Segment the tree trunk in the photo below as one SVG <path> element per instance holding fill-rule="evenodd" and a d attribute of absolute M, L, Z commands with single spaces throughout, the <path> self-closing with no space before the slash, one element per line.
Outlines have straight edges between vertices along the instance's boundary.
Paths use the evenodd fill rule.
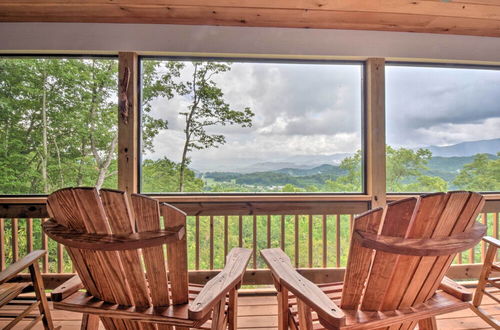
<path fill-rule="evenodd" d="M 44 187 L 44 193 L 47 194 L 49 193 L 49 186 L 47 169 L 48 165 L 48 156 L 47 125 L 47 116 L 46 87 L 46 83 L 47 75 L 44 71 L 43 78 L 43 83 L 42 106 L 42 145 L 43 147 L 41 163 L 42 178 Z"/>
<path fill-rule="evenodd" d="M 113 157 L 112 156 L 116 146 L 118 138 L 118 134 L 116 133 L 111 143 L 110 144 L 105 160 L 100 164 L 99 165 L 99 171 L 95 186 L 98 190 L 99 189 L 101 188 L 107 176 L 107 172 L 111 163 Z"/>
<path fill-rule="evenodd" d="M 59 173 L 61 188 L 65 186 L 64 183 L 64 175 L 62 165 L 60 152 L 55 135 L 53 138 L 55 150 L 56 150 L 58 165 Z"/>
<path fill-rule="evenodd" d="M 189 141 L 188 137 L 186 137 L 180 166 L 179 173 L 179 192 L 183 192 L 184 190 L 184 174 L 186 166 L 187 158 L 188 145 Z"/>
<path fill-rule="evenodd" d="M 85 157 L 85 141 L 83 137 L 82 140 L 80 151 L 81 155 L 81 159 L 79 163 L 77 175 L 76 186 L 82 186 L 83 178 L 82 168 L 83 166 L 83 161 Z"/>
<path fill-rule="evenodd" d="M 198 102 L 198 98 L 196 86 L 197 73 L 198 69 L 198 64 L 194 63 L 194 69 L 192 85 L 193 91 L 193 104 L 189 113 L 190 114 L 186 114 L 185 138 L 185 142 L 184 146 L 179 173 L 179 192 L 184 192 L 184 173 L 187 166 L 187 154 L 189 147 L 191 136 L 191 125 L 193 118 L 193 113 L 197 110 Z"/>

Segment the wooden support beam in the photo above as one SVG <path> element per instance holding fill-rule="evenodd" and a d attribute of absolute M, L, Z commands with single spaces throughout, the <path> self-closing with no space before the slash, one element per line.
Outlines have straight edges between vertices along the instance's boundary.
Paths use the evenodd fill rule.
<path fill-rule="evenodd" d="M 78 22 L 101 23 L 176 24 L 257 27 L 325 28 L 332 29 L 397 31 L 472 35 L 500 37 L 500 6 L 497 0 L 430 0 L 408 1 L 383 0 L 373 1 L 368 0 L 346 1 L 282 0 L 269 1 L 263 0 L 242 1 L 226 0 L 207 1 L 203 0 L 121 0 L 117 1 L 103 0 L 0 0 L 0 21 L 7 22 Z"/>
<path fill-rule="evenodd" d="M 386 204 L 386 171 L 385 138 L 385 60 L 382 58 L 371 58 L 366 61 L 366 85 L 365 89 L 366 97 L 365 125 L 366 139 L 365 149 L 366 163 L 366 187 L 367 193 L 371 196 L 372 208 L 382 206 Z"/>
<path fill-rule="evenodd" d="M 139 66 L 137 53 L 129 52 L 119 52 L 118 99 L 118 162 L 118 189 L 132 193 L 138 193 L 138 175 L 139 143 L 138 145 L 139 127 L 138 80 L 138 76 Z"/>

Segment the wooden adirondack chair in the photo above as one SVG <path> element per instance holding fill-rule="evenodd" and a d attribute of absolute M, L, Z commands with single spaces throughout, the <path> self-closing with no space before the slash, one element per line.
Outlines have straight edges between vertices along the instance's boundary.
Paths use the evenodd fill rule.
<path fill-rule="evenodd" d="M 44 223 L 43 228 L 46 234 L 66 247 L 79 278 L 72 278 L 53 292 L 54 308 L 85 313 L 83 323 L 88 328 L 97 328 L 98 317 L 107 329 L 133 329 L 146 330 L 153 329 L 178 330 L 191 328 L 236 329 L 237 292 L 251 254 L 250 250 L 235 247 L 228 255 L 225 268 L 204 286 L 188 284 L 187 249 L 185 230 L 186 214 L 168 204 L 160 204 L 157 200 L 133 193 L 129 198 L 125 192 L 103 189 L 99 191 L 93 188 L 67 188 L 55 192 L 48 197 L 47 206 L 51 219 Z M 83 286 L 87 292 L 79 291 Z M 164 254 L 166 245 L 166 259 Z"/>
<path fill-rule="evenodd" d="M 484 204 L 484 198 L 476 193 L 464 192 L 425 194 L 417 198 L 409 198 L 389 204 L 386 208 L 377 208 L 360 215 L 355 219 L 349 256 L 344 282 L 325 284 L 317 286 L 294 270 L 288 257 L 279 249 L 262 250 L 262 255 L 270 268 L 278 291 L 279 329 L 364 329 L 412 329 L 418 324 L 420 329 L 436 329 L 435 315 L 468 308 L 473 294 L 444 276 L 456 253 L 475 246 L 485 234 L 486 227 L 474 221 Z"/>
<path fill-rule="evenodd" d="M 44 250 L 37 250 L 30 253 L 21 259 L 13 263 L 0 273 L 0 307 L 4 307 L 13 300 L 17 298 L 19 294 L 29 291 L 34 291 L 36 296 L 36 301 L 30 304 L 18 315 L 12 315 L 12 321 L 3 325 L 2 329 L 12 329 L 25 318 L 27 318 L 37 307 L 40 314 L 24 327 L 24 329 L 31 329 L 40 321 L 42 321 L 44 329 L 55 329 L 53 323 L 44 288 L 43 280 L 40 271 L 38 262 L 47 252 Z M 31 281 L 14 281 L 14 278 L 21 273 L 25 268 L 29 270 Z M 3 318 L 10 318 L 10 314 L 4 315 Z"/>
<path fill-rule="evenodd" d="M 485 294 L 500 305 L 500 299 L 485 287 L 490 286 L 495 290 L 500 288 L 500 279 L 499 275 L 500 271 L 500 263 L 496 262 L 497 256 L 497 252 L 500 247 L 500 240 L 493 237 L 484 237 L 483 240 L 487 243 L 488 247 L 484 262 L 478 282 L 471 307 L 474 312 L 491 326 L 496 329 L 500 329 L 500 320 L 496 319 L 493 315 L 487 312 L 481 307 L 482 300 Z"/>

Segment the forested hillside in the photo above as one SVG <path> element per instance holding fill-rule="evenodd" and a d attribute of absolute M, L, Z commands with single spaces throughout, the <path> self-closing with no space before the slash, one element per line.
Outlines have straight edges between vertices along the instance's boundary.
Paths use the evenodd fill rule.
<path fill-rule="evenodd" d="M 0 194 L 7 195 L 47 194 L 62 187 L 73 186 L 89 186 L 117 188 L 117 59 L 43 58 L 0 58 Z M 141 191 L 145 193 L 197 193 L 252 192 L 299 193 L 304 192 L 363 193 L 363 159 L 361 149 L 352 154 L 342 154 L 341 161 L 319 164 L 311 160 L 311 166 L 289 162 L 241 165 L 248 170 L 199 171 L 191 165 L 191 157 L 200 150 L 217 148 L 226 142 L 226 137 L 216 129 L 221 126 L 233 126 L 233 130 L 251 126 L 255 119 L 251 107 L 230 105 L 212 77 L 231 70 L 231 64 L 164 62 L 149 60 L 143 63 L 142 91 L 142 149 L 154 155 L 157 146 L 153 143 L 161 131 L 168 130 L 170 123 L 166 120 L 152 116 L 158 97 L 170 98 L 180 95 L 184 101 L 176 110 L 185 134 L 181 144 L 173 146 L 180 150 L 181 157 L 173 159 L 162 155 L 155 157 L 143 157 L 141 165 Z M 426 147 L 415 149 L 387 146 L 387 190 L 391 192 L 426 192 L 459 189 L 482 191 L 500 191 L 500 150 L 489 149 L 484 153 L 463 156 L 450 156 L 459 150 L 485 150 L 478 147 L 480 140 L 455 147 L 449 146 L 440 148 Z M 275 246 L 279 241 L 279 218 L 271 217 L 272 241 Z M 342 243 L 347 244 L 349 237 L 348 216 L 342 216 L 342 224 L 341 233 Z M 251 226 L 245 217 L 243 244 L 248 247 L 252 239 Z M 216 267 L 223 264 L 221 241 L 216 242 Z M 34 224 L 35 232 L 35 248 L 40 246 L 40 220 L 36 219 Z M 204 218 L 201 229 L 202 244 L 207 244 L 208 224 Z M 189 219 L 189 238 L 190 258 L 193 251 L 193 219 Z M 230 216 L 231 246 L 235 244 L 236 220 Z M 294 219 L 285 217 L 287 236 L 294 230 Z M 257 227 L 259 232 L 266 231 L 267 219 L 259 217 Z M 315 250 L 319 245 L 322 237 L 319 231 L 314 234 Z M 19 236 L 21 241 L 26 239 L 26 227 L 22 223 Z M 5 222 L 6 240 L 10 238 L 10 222 Z M 190 65 L 190 74 L 184 77 L 181 70 Z M 49 245 L 52 260 L 56 246 L 51 241 Z M 216 222 L 218 235 L 222 219 L 217 217 Z M 433 151 L 439 154 L 449 152 L 449 156 L 433 156 Z M 306 220 L 300 218 L 300 228 L 306 225 Z"/>

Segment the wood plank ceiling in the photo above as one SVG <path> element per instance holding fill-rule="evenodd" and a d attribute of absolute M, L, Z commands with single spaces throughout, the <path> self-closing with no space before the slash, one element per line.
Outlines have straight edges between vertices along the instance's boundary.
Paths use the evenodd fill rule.
<path fill-rule="evenodd" d="M 452 34 L 500 37 L 500 0 L 0 0 L 0 21 L 9 22 L 89 22 L 178 24 L 230 26 L 342 29 L 396 31 Z"/>

